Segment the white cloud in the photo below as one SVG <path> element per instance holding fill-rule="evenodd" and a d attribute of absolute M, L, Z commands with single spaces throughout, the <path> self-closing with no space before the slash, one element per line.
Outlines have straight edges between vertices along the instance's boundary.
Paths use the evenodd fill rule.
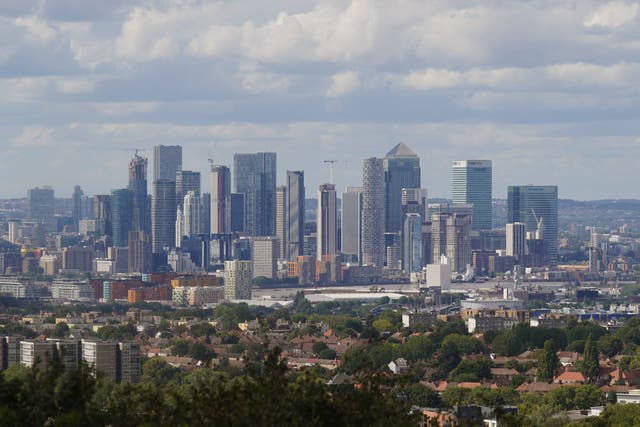
<path fill-rule="evenodd" d="M 65 79 L 57 81 L 57 86 L 58 92 L 65 94 L 76 94 L 89 93 L 93 91 L 95 87 L 95 82 L 89 79 L 84 78 L 82 79 Z"/>
<path fill-rule="evenodd" d="M 613 28 L 621 26 L 632 21 L 636 18 L 640 5 L 637 3 L 631 3 L 631 4 L 619 1 L 604 4 L 585 20 L 584 25 L 587 27 L 602 27 Z"/>
<path fill-rule="evenodd" d="M 32 126 L 23 128 L 21 133 L 11 140 L 11 145 L 18 147 L 40 147 L 52 145 L 54 143 L 53 136 L 53 129 L 39 126 Z"/>
<path fill-rule="evenodd" d="M 15 24 L 26 29 L 29 38 L 34 41 L 47 43 L 53 40 L 56 35 L 56 31 L 44 21 L 34 16 L 29 17 L 20 17 L 15 19 Z"/>
<path fill-rule="evenodd" d="M 348 70 L 331 76 L 331 83 L 326 92 L 326 97 L 337 97 L 345 95 L 354 91 L 360 86 L 360 79 L 358 73 L 352 70 Z"/>
<path fill-rule="evenodd" d="M 125 116 L 139 114 L 149 113 L 157 110 L 159 103 L 153 102 L 111 102 L 107 103 L 98 103 L 92 104 L 93 108 L 103 114 L 109 116 Z"/>
<path fill-rule="evenodd" d="M 289 87 L 290 83 L 290 79 L 285 77 L 279 76 L 275 74 L 255 71 L 251 71 L 243 74 L 242 79 L 242 87 L 248 92 L 252 94 L 256 94 L 286 91 Z"/>

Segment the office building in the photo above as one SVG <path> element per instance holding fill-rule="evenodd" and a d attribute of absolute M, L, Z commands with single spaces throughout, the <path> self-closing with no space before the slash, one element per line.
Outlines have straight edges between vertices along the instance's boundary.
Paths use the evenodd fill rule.
<path fill-rule="evenodd" d="M 416 188 L 402 188 L 401 205 L 401 210 L 403 217 L 408 213 L 417 213 L 423 218 L 428 218 L 428 194 L 426 189 Z"/>
<path fill-rule="evenodd" d="M 92 272 L 92 263 L 95 253 L 93 247 L 87 247 L 71 246 L 63 249 L 62 258 L 62 269 L 66 272 L 70 273 L 75 272 Z"/>
<path fill-rule="evenodd" d="M 112 245 L 115 247 L 124 247 L 128 246 L 128 234 L 133 228 L 133 192 L 128 189 L 118 189 L 112 191 L 110 199 L 111 220 L 112 232 Z"/>
<path fill-rule="evenodd" d="M 446 256 L 452 272 L 464 272 L 467 265 L 471 265 L 472 257 L 470 232 L 472 227 L 471 219 L 471 215 L 442 211 L 432 214 L 431 221 L 432 260 L 440 260 L 442 256 Z"/>
<path fill-rule="evenodd" d="M 364 160 L 363 171 L 363 182 L 362 227 L 361 242 L 362 257 L 361 264 L 383 268 L 385 255 L 385 242 L 384 238 L 385 226 L 385 214 L 384 173 L 383 160 L 378 158 L 369 158 Z"/>
<path fill-rule="evenodd" d="M 128 246 L 128 272 L 144 274 L 150 273 L 152 269 L 152 246 L 151 237 L 148 232 L 140 231 L 129 231 Z"/>
<path fill-rule="evenodd" d="M 175 182 L 176 180 L 176 200 L 178 205 L 182 204 L 185 195 L 190 191 L 194 192 L 199 198 L 201 194 L 201 177 L 200 172 L 179 170 L 176 173 Z"/>
<path fill-rule="evenodd" d="M 338 237 L 337 230 L 337 205 L 335 184 L 320 184 L 318 191 L 317 226 L 317 249 L 316 254 L 317 260 L 322 260 L 323 255 L 333 255 L 337 254 L 337 241 Z"/>
<path fill-rule="evenodd" d="M 73 226 L 77 231 L 79 221 L 84 218 L 83 203 L 84 193 L 79 185 L 75 185 L 72 197 L 72 220 Z"/>
<path fill-rule="evenodd" d="M 515 257 L 517 259 L 522 259 L 520 258 L 526 254 L 526 224 L 519 222 L 511 223 L 506 224 L 506 255 Z"/>
<path fill-rule="evenodd" d="M 166 146 L 160 145 L 154 147 L 154 176 L 153 181 L 160 180 L 165 180 L 176 181 L 177 170 L 178 171 L 182 169 L 182 147 L 178 145 L 174 146 Z"/>
<path fill-rule="evenodd" d="M 423 257 L 422 252 L 422 217 L 417 213 L 407 213 L 405 216 L 403 232 L 403 249 L 402 258 L 403 270 L 408 273 L 418 272 L 422 270 L 422 261 Z"/>
<path fill-rule="evenodd" d="M 27 194 L 28 196 L 28 202 L 27 219 L 43 224 L 50 224 L 52 223 L 55 211 L 55 206 L 54 191 L 51 187 L 45 186 L 43 188 L 38 187 L 28 190 Z"/>
<path fill-rule="evenodd" d="M 275 200 L 276 178 L 276 153 L 251 153 L 247 154 L 234 154 L 235 182 L 235 192 L 245 194 L 245 232 L 252 236 L 270 236 L 275 235 L 275 221 L 276 211 Z"/>
<path fill-rule="evenodd" d="M 421 175 L 420 162 L 418 156 L 405 143 L 399 143 L 388 152 L 384 159 L 384 181 L 385 215 L 385 232 L 401 232 L 403 225 L 403 219 L 401 208 L 402 188 L 421 188 Z"/>
<path fill-rule="evenodd" d="M 93 198 L 93 218 L 96 222 L 96 231 L 102 235 L 112 236 L 111 197 L 110 195 L 95 195 Z"/>
<path fill-rule="evenodd" d="M 305 206 L 305 196 L 304 171 L 287 171 L 286 180 L 286 187 L 287 191 L 286 198 L 287 207 L 286 236 L 287 260 L 294 261 L 299 256 L 303 254 L 304 242 Z"/>
<path fill-rule="evenodd" d="M 224 279 L 225 299 L 229 300 L 246 299 L 251 299 L 252 293 L 252 286 L 251 282 L 252 278 L 252 261 L 243 261 L 235 260 L 233 261 L 225 261 L 224 268 Z"/>
<path fill-rule="evenodd" d="M 147 179 L 147 159 L 137 155 L 137 152 L 135 156 L 130 162 L 129 167 L 129 184 L 128 188 L 132 193 L 132 230 L 138 230 L 149 231 Z"/>
<path fill-rule="evenodd" d="M 460 161 L 454 161 L 452 167 L 452 194 L 454 204 L 473 204 L 473 230 L 488 230 L 492 228 L 492 164 L 490 160 L 462 160 Z"/>
<path fill-rule="evenodd" d="M 211 178 L 210 231 L 211 234 L 226 234 L 231 233 L 231 223 L 232 219 L 231 204 L 231 174 L 228 166 L 216 165 L 211 165 Z"/>
<path fill-rule="evenodd" d="M 279 243 L 277 238 L 267 236 L 267 237 L 251 237 L 252 265 L 252 271 L 253 277 L 265 277 L 273 280 L 276 276 L 276 270 L 278 246 Z"/>
<path fill-rule="evenodd" d="M 288 217 L 287 192 L 287 186 L 278 186 L 276 189 L 276 236 L 278 240 L 278 259 L 287 259 L 287 246 L 286 235 L 287 228 L 286 228 Z"/>
<path fill-rule="evenodd" d="M 168 247 L 173 247 L 175 242 L 176 206 L 175 195 L 176 197 L 175 185 L 175 181 L 171 180 L 158 180 L 153 182 L 152 217 L 152 251 L 154 254 L 163 252 L 163 248 Z"/>
<path fill-rule="evenodd" d="M 140 345 L 135 342 L 120 342 L 118 345 L 118 358 L 119 364 L 118 381 L 133 383 L 139 383 L 141 376 L 141 364 Z"/>
<path fill-rule="evenodd" d="M 558 186 L 551 186 L 522 185 L 524 186 L 508 186 L 507 217 L 507 223 L 521 222 L 525 224 L 526 230 L 536 230 L 540 232 L 544 245 L 544 264 L 553 268 L 557 265 L 558 249 Z"/>
<path fill-rule="evenodd" d="M 363 191 L 362 187 L 347 187 L 346 191 L 342 193 L 341 226 L 341 252 L 352 260 L 360 261 L 361 251 L 361 231 L 362 195 Z"/>
<path fill-rule="evenodd" d="M 86 362 L 88 366 L 93 368 L 96 372 L 100 372 L 107 379 L 114 382 L 118 381 L 118 359 L 117 361 L 118 345 L 116 342 L 102 341 L 82 340 L 82 359 Z"/>
<path fill-rule="evenodd" d="M 201 203 L 202 210 L 201 225 L 201 233 L 206 236 L 209 236 L 211 233 L 211 193 L 203 193 Z"/>
<path fill-rule="evenodd" d="M 245 232 L 245 195 L 240 193 L 231 193 L 231 232 Z"/>

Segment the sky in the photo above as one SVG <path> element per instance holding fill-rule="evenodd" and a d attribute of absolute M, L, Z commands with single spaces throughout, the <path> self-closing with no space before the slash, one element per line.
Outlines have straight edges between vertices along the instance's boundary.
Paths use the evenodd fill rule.
<path fill-rule="evenodd" d="M 314 197 L 318 185 L 330 178 L 326 159 L 337 160 L 334 179 L 338 189 L 361 184 L 361 167 L 364 157 L 381 157 L 399 142 L 404 142 L 421 157 L 423 185 L 433 197 L 451 197 L 451 161 L 463 159 L 492 159 L 495 197 L 505 197 L 508 184 L 558 184 L 560 197 L 584 200 L 608 198 L 640 198 L 636 175 L 640 151 L 640 4 L 634 2 L 591 0 L 464 1 L 360 0 L 240 0 L 218 1 L 178 0 L 137 1 L 121 0 L 1 0 L 0 13 L 0 198 L 25 197 L 27 188 L 51 184 L 58 197 L 69 197 L 77 183 L 89 194 L 101 194 L 127 185 L 127 163 L 137 149 L 152 162 L 153 145 L 183 145 L 183 169 L 206 172 L 209 159 L 232 166 L 234 152 L 276 151 L 278 156 L 278 182 L 283 184 L 286 171 L 304 169 L 307 197 Z M 209 182 L 203 174 L 203 191 L 208 191 Z"/>

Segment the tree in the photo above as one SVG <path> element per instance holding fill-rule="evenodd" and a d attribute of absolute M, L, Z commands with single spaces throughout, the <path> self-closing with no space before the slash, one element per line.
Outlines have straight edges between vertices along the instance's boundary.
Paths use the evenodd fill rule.
<path fill-rule="evenodd" d="M 598 347 L 602 353 L 608 357 L 612 357 L 618 354 L 622 351 L 623 345 L 620 339 L 609 334 L 605 334 L 598 341 Z"/>
<path fill-rule="evenodd" d="M 585 345 L 585 349 L 583 355 L 583 359 L 580 365 L 580 370 L 588 381 L 592 383 L 596 380 L 599 370 L 599 354 L 596 340 L 594 339 L 593 335 L 589 335 L 586 341 Z"/>
<path fill-rule="evenodd" d="M 538 359 L 537 376 L 539 381 L 551 381 L 554 377 L 559 364 L 559 360 L 552 340 L 546 340 L 543 349 L 539 354 Z"/>

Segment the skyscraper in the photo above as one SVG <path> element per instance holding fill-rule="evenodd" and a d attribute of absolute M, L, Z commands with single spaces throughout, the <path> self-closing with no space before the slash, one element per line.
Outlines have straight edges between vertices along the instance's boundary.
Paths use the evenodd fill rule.
<path fill-rule="evenodd" d="M 359 261 L 361 254 L 361 225 L 362 203 L 362 187 L 347 187 L 346 192 L 342 192 L 341 241 L 341 252 L 346 255 L 353 257 Z"/>
<path fill-rule="evenodd" d="M 304 175 L 304 171 L 287 171 L 286 182 L 287 193 L 286 196 L 287 210 L 285 231 L 287 244 L 287 256 L 290 261 L 295 261 L 299 255 L 303 255 L 304 239 L 305 209 L 305 196 Z M 334 199 L 335 197 L 335 189 L 334 191 Z"/>
<path fill-rule="evenodd" d="M 524 223 L 518 222 L 514 223 L 506 223 L 506 255 L 515 257 L 520 261 L 525 254 L 526 242 L 526 227 Z"/>
<path fill-rule="evenodd" d="M 164 247 L 173 247 L 175 242 L 176 205 L 175 196 L 176 198 L 175 184 L 175 180 L 158 180 L 153 182 L 152 217 L 152 247 L 153 253 L 162 253 Z"/>
<path fill-rule="evenodd" d="M 110 199 L 111 211 L 112 237 L 112 243 L 114 247 L 128 247 L 128 233 L 132 230 L 133 210 L 133 192 L 128 189 L 115 189 L 117 190 L 112 190 Z"/>
<path fill-rule="evenodd" d="M 422 217 L 417 213 L 407 213 L 405 216 L 403 231 L 403 255 L 402 253 L 403 267 L 404 271 L 408 273 L 417 272 L 421 271 L 422 267 L 422 261 L 423 257 L 422 252 Z"/>
<path fill-rule="evenodd" d="M 403 227 L 403 217 L 401 211 L 402 188 L 421 188 L 421 175 L 420 162 L 416 153 L 403 143 L 399 143 L 388 152 L 384 159 L 384 186 L 385 208 L 385 232 L 400 232 Z"/>
<path fill-rule="evenodd" d="M 385 241 L 384 237 L 385 225 L 384 169 L 383 164 L 383 159 L 375 158 L 369 158 L 364 160 L 363 169 L 363 195 L 362 218 L 362 265 L 372 265 L 378 267 L 384 267 L 385 249 Z"/>
<path fill-rule="evenodd" d="M 95 227 L 100 230 L 101 230 L 103 234 L 110 236 L 112 235 L 111 208 L 111 199 L 110 195 L 95 195 L 93 199 L 93 219 L 100 223 Z"/>
<path fill-rule="evenodd" d="M 182 169 L 182 147 L 178 145 L 174 146 L 168 146 L 160 145 L 154 147 L 154 181 L 162 179 L 165 180 L 176 181 L 176 175 L 177 171 Z"/>
<path fill-rule="evenodd" d="M 211 185 L 210 232 L 213 234 L 226 234 L 231 232 L 231 174 L 228 166 L 216 165 L 211 165 Z"/>
<path fill-rule="evenodd" d="M 201 234 L 201 203 L 200 196 L 193 191 L 189 191 L 183 198 L 183 211 L 182 209 L 184 220 L 184 230 L 183 234 L 190 237 L 195 234 Z"/>
<path fill-rule="evenodd" d="M 200 172 L 177 170 L 175 179 L 176 183 L 176 200 L 178 205 L 182 204 L 184 197 L 189 191 L 193 191 L 196 196 L 200 197 L 201 191 L 201 177 Z"/>
<path fill-rule="evenodd" d="M 241 193 L 231 193 L 231 232 L 245 232 L 245 195 Z"/>
<path fill-rule="evenodd" d="M 426 189 L 414 188 L 403 188 L 402 191 L 401 203 L 403 218 L 406 213 L 418 213 L 423 218 L 427 218 L 428 212 L 428 195 Z"/>
<path fill-rule="evenodd" d="M 245 231 L 252 236 L 275 236 L 275 200 L 276 178 L 276 153 L 247 153 L 247 154 L 234 154 L 235 180 L 235 188 L 237 192 L 245 195 Z"/>
<path fill-rule="evenodd" d="M 457 213 L 443 210 L 432 214 L 431 218 L 432 260 L 440 260 L 442 255 L 446 256 L 453 272 L 465 272 L 467 264 L 471 264 L 471 242 L 470 233 L 472 226 L 472 220 L 471 215 L 463 213 Z"/>
<path fill-rule="evenodd" d="M 148 205 L 147 180 L 147 159 L 137 155 L 129 162 L 129 184 L 128 188 L 132 193 L 132 230 L 138 230 L 149 231 Z"/>
<path fill-rule="evenodd" d="M 74 186 L 74 191 L 72 195 L 72 218 L 74 229 L 78 230 L 77 229 L 80 219 L 83 219 L 83 199 L 84 193 L 79 185 Z"/>
<path fill-rule="evenodd" d="M 48 186 L 41 187 L 43 188 L 38 187 L 28 190 L 28 209 L 27 216 L 29 220 L 35 221 L 41 223 L 48 223 L 52 221 L 55 213 L 55 207 L 54 190 Z"/>
<path fill-rule="evenodd" d="M 490 160 L 462 160 L 460 161 L 454 161 L 452 165 L 452 194 L 454 204 L 473 204 L 473 230 L 487 230 L 492 228 L 492 164 Z"/>
<path fill-rule="evenodd" d="M 541 229 L 544 246 L 544 259 L 545 265 L 553 267 L 557 265 L 558 247 L 558 186 L 551 186 L 522 185 L 524 186 L 508 186 L 507 217 L 507 223 L 521 222 L 525 224 L 527 230 L 531 231 Z"/>
<path fill-rule="evenodd" d="M 151 272 L 152 265 L 151 258 L 152 248 L 151 239 L 149 233 L 142 231 L 130 231 L 128 238 L 128 272 L 146 274 Z"/>
<path fill-rule="evenodd" d="M 316 254 L 317 260 L 322 260 L 324 255 L 335 255 L 337 252 L 337 208 L 335 184 L 320 184 L 318 191 L 317 226 L 317 252 Z"/>
<path fill-rule="evenodd" d="M 253 277 L 265 277 L 271 279 L 275 278 L 276 274 L 276 268 L 278 245 L 278 238 L 270 237 L 255 237 L 251 238 L 252 266 L 252 273 Z"/>
<path fill-rule="evenodd" d="M 276 236 L 278 240 L 278 259 L 287 259 L 287 243 L 286 239 L 288 214 L 287 193 L 287 187 L 283 185 L 276 188 Z"/>

